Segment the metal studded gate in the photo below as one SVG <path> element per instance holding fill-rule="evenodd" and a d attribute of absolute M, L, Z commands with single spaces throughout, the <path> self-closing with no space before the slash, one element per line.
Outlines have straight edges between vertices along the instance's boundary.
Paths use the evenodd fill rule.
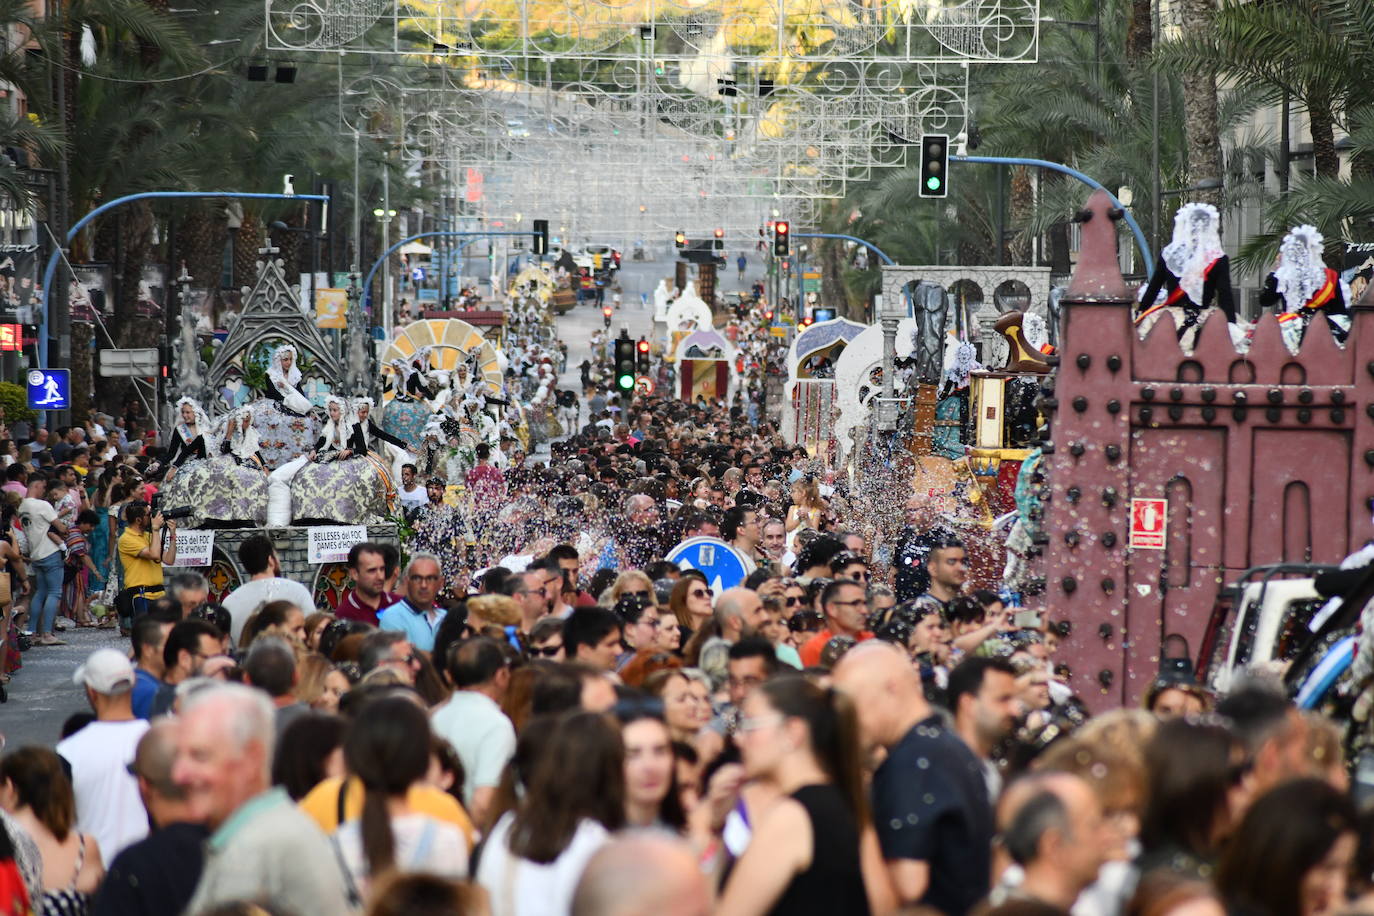
<path fill-rule="evenodd" d="M 1197 649 L 1220 585 L 1253 565 L 1283 561 L 1335 563 L 1374 535 L 1374 299 L 1364 298 L 1354 309 L 1351 335 L 1344 349 L 1335 343 L 1324 321 L 1313 322 L 1297 355 L 1288 352 L 1273 314 L 1261 317 L 1247 351 L 1237 349 L 1221 314 L 1207 320 L 1190 355 L 1179 347 L 1172 317 L 1159 322 L 1142 341 L 1134 331 L 1130 294 L 1118 272 L 1110 202 L 1098 192 L 1084 212 L 1082 257 L 1063 303 L 1063 344 L 1050 407 L 1054 448 L 1049 464 L 1045 530 L 1046 605 L 1051 615 L 1074 624 L 1061 653 L 1072 669 L 1073 687 L 1092 704 L 1102 707 L 1134 702 L 1157 673 L 1162 636 L 1180 632 Z M 1164 499 L 1167 521 L 1158 548 L 1130 547 L 1131 499 Z"/>

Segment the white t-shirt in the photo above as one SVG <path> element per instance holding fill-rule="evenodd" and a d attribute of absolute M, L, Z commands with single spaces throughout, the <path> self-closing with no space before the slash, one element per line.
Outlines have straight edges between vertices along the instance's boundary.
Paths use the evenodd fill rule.
<path fill-rule="evenodd" d="M 121 850 L 148 835 L 148 819 L 138 791 L 137 780 L 125 769 L 134 758 L 138 742 L 149 727 L 149 722 L 140 718 L 127 721 L 92 722 L 57 745 L 55 750 L 71 765 L 76 807 L 76 826 L 81 831 L 93 835 L 100 849 L 102 860 L 109 864 Z"/>
<path fill-rule="evenodd" d="M 29 547 L 29 560 L 36 561 L 44 559 L 59 549 L 47 536 L 51 522 L 57 519 L 58 515 L 53 506 L 44 500 L 36 498 L 25 498 L 20 502 L 19 513 Z"/>
<path fill-rule="evenodd" d="M 402 487 L 398 488 L 398 495 L 403 508 L 407 510 L 424 506 L 428 501 L 426 488 L 417 484 L 413 491 L 408 491 Z"/>
<path fill-rule="evenodd" d="M 315 611 L 314 597 L 306 587 L 292 580 L 280 577 L 272 577 L 259 580 L 252 580 L 237 588 L 224 599 L 223 605 L 231 614 L 231 636 L 233 643 L 237 645 L 245 623 L 260 605 L 277 600 L 284 600 L 295 603 L 307 616 Z"/>
<path fill-rule="evenodd" d="M 505 765 L 513 755 L 516 744 L 516 735 L 511 721 L 495 702 L 485 695 L 469 690 L 459 690 L 432 714 L 432 727 L 435 733 L 449 742 L 462 762 L 465 774 L 464 801 L 471 805 L 474 789 L 499 785 Z"/>
<path fill-rule="evenodd" d="M 509 849 L 509 837 L 514 815 L 509 812 L 500 819 L 490 835 L 479 862 L 477 880 L 489 893 L 492 916 L 565 916 L 569 912 L 577 884 L 589 860 L 609 839 L 609 833 L 601 824 L 585 818 L 579 825 L 571 841 L 560 856 L 549 864 L 539 864 L 514 856 Z"/>
<path fill-rule="evenodd" d="M 423 814 L 414 813 L 390 819 L 394 842 L 394 868 L 400 872 L 422 872 L 459 880 L 466 879 L 468 872 L 468 847 L 463 833 L 454 825 Z M 370 877 L 363 850 L 360 817 L 341 825 L 335 832 L 341 859 L 363 897 L 368 897 Z"/>
<path fill-rule="evenodd" d="M 510 555 L 503 557 L 497 565 L 498 565 L 514 573 L 524 573 L 535 558 L 533 554 L 526 555 Z"/>

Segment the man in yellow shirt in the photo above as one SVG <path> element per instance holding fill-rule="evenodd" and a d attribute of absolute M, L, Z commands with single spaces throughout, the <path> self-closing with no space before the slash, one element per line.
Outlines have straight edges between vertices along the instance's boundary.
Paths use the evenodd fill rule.
<path fill-rule="evenodd" d="M 122 632 L 127 633 L 131 629 L 133 617 L 146 613 L 148 601 L 161 597 L 164 593 L 163 564 L 176 562 L 176 526 L 174 521 L 164 521 L 160 513 L 150 515 L 149 507 L 143 503 L 131 503 L 125 510 L 127 528 L 118 540 L 118 548 L 123 568 L 123 589 L 116 598 Z M 161 536 L 165 524 L 167 532 L 166 540 Z"/>

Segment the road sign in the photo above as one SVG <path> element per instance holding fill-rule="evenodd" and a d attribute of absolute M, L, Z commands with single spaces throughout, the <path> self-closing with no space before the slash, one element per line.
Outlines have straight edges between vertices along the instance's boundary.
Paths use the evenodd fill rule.
<path fill-rule="evenodd" d="M 28 407 L 37 410 L 64 410 L 70 408 L 70 384 L 69 369 L 33 369 L 28 372 L 27 377 Z"/>
<path fill-rule="evenodd" d="M 107 349 L 100 351 L 100 360 L 99 373 L 101 377 L 153 377 L 158 375 L 160 371 L 159 353 L 155 347 L 144 349 Z"/>
<path fill-rule="evenodd" d="M 1128 547 L 1138 549 L 1165 549 L 1167 524 L 1167 501 L 1162 498 L 1133 498 L 1131 502 L 1131 520 L 1128 543 Z"/>
<path fill-rule="evenodd" d="M 642 375 L 637 378 L 635 385 L 636 392 L 644 396 L 652 395 L 655 389 L 655 385 L 651 378 Z"/>
<path fill-rule="evenodd" d="M 694 537 L 682 541 L 664 558 L 679 565 L 683 569 L 697 569 L 705 575 L 710 586 L 718 596 L 724 589 L 740 585 L 746 577 L 751 564 L 744 555 L 723 540 L 710 537 Z"/>

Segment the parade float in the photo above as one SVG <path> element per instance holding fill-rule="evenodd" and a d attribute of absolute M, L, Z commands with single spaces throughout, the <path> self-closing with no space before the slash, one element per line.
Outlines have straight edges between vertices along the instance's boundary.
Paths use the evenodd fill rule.
<path fill-rule="evenodd" d="M 852 340 L 869 326 L 841 318 L 815 323 L 799 331 L 794 337 L 789 348 L 786 363 L 788 377 L 783 389 L 782 436 L 790 443 L 804 445 L 810 453 L 817 454 L 829 450 L 829 444 L 834 437 L 836 383 L 834 377 L 834 362 Z"/>
<path fill-rule="evenodd" d="M 175 438 L 186 425 L 197 430 L 202 450 L 175 467 L 166 468 L 159 496 L 163 509 L 190 509 L 179 534 L 178 565 L 203 571 L 211 585 L 211 600 L 221 599 L 249 577 L 239 562 L 238 546 L 249 537 L 264 532 L 273 540 L 285 574 L 310 586 L 319 606 L 334 606 L 349 584 L 343 563 L 352 544 L 365 540 L 397 543 L 392 472 L 369 412 L 377 388 L 365 320 L 354 302 L 347 331 L 336 346 L 327 341 L 300 305 L 299 291 L 287 282 L 275 249 L 263 249 L 254 286 L 244 289 L 242 311 L 229 317 L 227 334 L 208 368 L 203 361 L 192 314 L 186 310 L 173 349 L 175 371 L 171 386 L 178 412 L 164 425 Z M 362 454 L 344 456 L 340 449 L 308 459 L 320 441 L 334 436 L 338 442 L 362 442 Z"/>
<path fill-rule="evenodd" d="M 1040 403 L 1053 443 L 1042 448 L 1043 467 L 1025 489 L 1024 520 L 1033 526 L 1025 555 L 1030 577 L 1043 583 L 1043 605 L 1072 624 L 1058 654 L 1068 660 L 1074 691 L 1096 709 L 1134 703 L 1161 669 L 1161 646 L 1184 643 L 1205 658 L 1207 641 L 1225 641 L 1208 624 L 1227 584 L 1243 580 L 1252 567 L 1341 562 L 1374 538 L 1369 505 L 1374 457 L 1374 411 L 1368 410 L 1374 361 L 1374 299 L 1367 294 L 1350 308 L 1343 323 L 1319 320 L 1321 305 L 1308 308 L 1303 334 L 1289 334 L 1284 326 L 1304 309 L 1266 310 L 1253 325 L 1238 327 L 1217 307 L 1164 313 L 1143 335 L 1134 320 L 1135 293 L 1123 281 L 1117 260 L 1117 216 L 1108 197 L 1099 190 L 1079 216 L 1082 235 L 1079 263 L 1061 303 L 1064 332 L 1059 361 Z M 1309 634 L 1293 640 L 1294 646 L 1322 648 L 1342 625 L 1355 632 L 1367 598 L 1366 556 L 1352 564 L 1355 584 L 1347 607 L 1295 622 Z M 1282 661 L 1305 673 L 1304 649 Z M 1367 655 L 1352 695 L 1369 684 Z M 1322 269 L 1309 287 L 1320 293 Z"/>

